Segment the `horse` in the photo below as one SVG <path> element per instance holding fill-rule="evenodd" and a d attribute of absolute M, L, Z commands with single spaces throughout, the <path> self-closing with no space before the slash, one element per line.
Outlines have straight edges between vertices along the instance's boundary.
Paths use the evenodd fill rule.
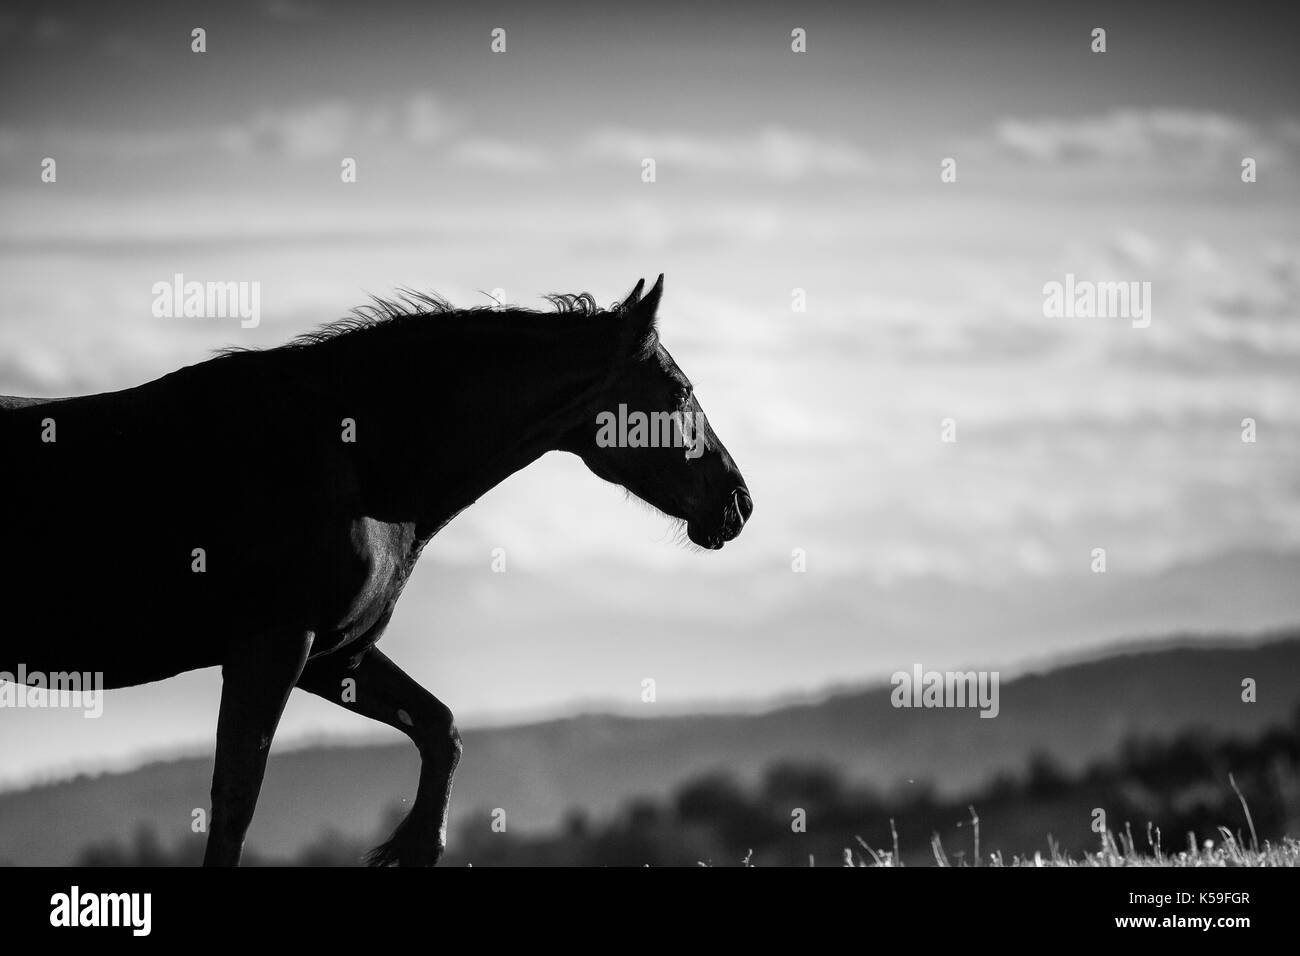
<path fill-rule="evenodd" d="M 549 296 L 551 311 L 489 306 L 457 310 L 435 295 L 404 291 L 275 348 L 225 350 L 207 360 L 126 390 L 59 399 L 0 397 L 0 506 L 7 546 L 0 553 L 9 625 L 0 634 L 0 671 L 96 673 L 106 689 L 137 685 L 216 665 L 223 674 L 204 866 L 238 866 L 278 721 L 295 686 L 400 731 L 412 740 L 422 758 L 416 800 L 389 839 L 365 858 L 370 865 L 434 866 L 446 850 L 448 798 L 462 748 L 451 710 L 398 667 L 376 647 L 422 550 L 434 535 L 487 491 L 551 450 L 577 455 L 597 477 L 619 485 L 672 519 L 697 549 L 716 550 L 739 534 L 754 505 L 739 468 L 707 422 L 688 379 L 658 338 L 663 275 L 644 296 L 644 279 L 614 307 L 599 309 L 589 294 Z M 697 423 L 679 442 L 609 441 L 596 422 L 623 405 Z"/>

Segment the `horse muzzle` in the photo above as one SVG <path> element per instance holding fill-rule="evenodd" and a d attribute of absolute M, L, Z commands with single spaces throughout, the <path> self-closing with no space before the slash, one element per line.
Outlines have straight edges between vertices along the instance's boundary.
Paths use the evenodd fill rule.
<path fill-rule="evenodd" d="M 695 522 L 688 522 L 687 529 L 688 538 L 696 545 L 709 550 L 717 550 L 740 534 L 753 512 L 753 502 L 747 488 L 742 486 L 733 490 L 729 500 L 723 509 L 721 520 L 716 529 L 706 532 Z"/>

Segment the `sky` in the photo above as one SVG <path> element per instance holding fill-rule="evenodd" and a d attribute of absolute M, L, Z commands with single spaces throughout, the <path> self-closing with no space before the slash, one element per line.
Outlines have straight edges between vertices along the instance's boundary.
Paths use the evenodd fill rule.
<path fill-rule="evenodd" d="M 1123 4 L 657 4 L 634 15 L 609 5 L 482 4 L 458 12 L 418 3 L 349 5 L 277 0 L 259 3 L 6 4 L 0 26 L 0 394 L 59 396 L 121 389 L 204 359 L 223 345 L 271 346 L 401 286 L 436 291 L 460 306 L 486 303 L 490 292 L 538 308 L 544 293 L 586 291 L 611 304 L 643 277 L 666 273 L 660 331 L 752 489 L 756 513 L 741 538 L 714 555 L 677 548 L 665 523 L 564 456 L 549 456 L 482 498 L 428 546 L 382 646 L 471 725 L 600 707 L 640 714 L 767 702 L 925 667 L 1022 668 L 1130 640 L 1188 632 L 1247 634 L 1300 621 L 1300 124 L 1300 68 L 1282 9 L 1253 3 L 1179 5 L 1177 18 Z M 211 747 L 220 677 L 209 670 L 111 695 L 98 722 L 53 710 L 0 712 L 0 784 Z M 152 286 L 179 272 L 188 279 L 261 283 L 261 323 L 154 316 Z M 1044 285 L 1066 279 L 1150 282 L 1150 321 L 1044 315 Z M 277 747 L 327 735 L 377 734 L 374 726 L 299 694 L 286 712 Z M 641 703 L 643 679 L 657 680 L 657 703 Z M 191 51 L 193 28 L 206 29 L 206 53 Z M 1106 29 L 1106 52 L 1091 52 L 1093 28 Z M 1093 548 L 1106 548 L 1107 572 L 1093 572 Z M 1242 419 L 1255 419 L 1256 442 L 1242 442 Z M 495 548 L 506 549 L 506 573 L 491 571 Z M 806 30 L 806 53 L 790 49 L 794 29 Z M 1256 182 L 1242 182 L 1243 158 L 1255 159 Z M 342 182 L 343 160 L 356 160 L 356 182 Z"/>

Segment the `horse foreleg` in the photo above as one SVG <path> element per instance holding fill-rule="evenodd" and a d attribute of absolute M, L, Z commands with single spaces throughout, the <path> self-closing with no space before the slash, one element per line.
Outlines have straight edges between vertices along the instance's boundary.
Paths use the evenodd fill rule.
<path fill-rule="evenodd" d="M 204 861 L 205 866 L 237 866 L 259 794 L 271 742 L 287 699 L 303 670 L 314 636 L 310 631 L 299 635 L 268 636 L 241 644 L 232 649 L 223 665 L 223 685 L 217 731 L 217 747 L 211 795 L 212 817 Z"/>
<path fill-rule="evenodd" d="M 322 657 L 308 663 L 299 680 L 299 687 L 356 713 L 387 724 L 405 733 L 417 746 L 422 762 L 416 799 L 408 816 L 400 823 L 389 840 L 368 854 L 367 863 L 378 866 L 430 866 L 437 863 L 445 848 L 451 781 L 463 749 L 450 710 L 388 659 L 378 648 L 370 647 L 359 659 Z"/>

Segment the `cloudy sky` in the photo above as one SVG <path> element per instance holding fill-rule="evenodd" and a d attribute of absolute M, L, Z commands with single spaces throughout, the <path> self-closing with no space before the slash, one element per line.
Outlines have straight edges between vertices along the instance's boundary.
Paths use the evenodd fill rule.
<path fill-rule="evenodd" d="M 633 16 L 606 6 L 489 4 L 458 13 L 423 4 L 275 2 L 7 4 L 0 26 L 0 394 L 70 395 L 122 388 L 204 359 L 219 346 L 274 344 L 401 285 L 437 291 L 459 304 L 481 304 L 491 289 L 530 306 L 545 292 L 587 290 L 607 304 L 644 276 L 667 273 L 661 331 L 751 486 L 757 513 L 743 537 L 717 555 L 675 548 L 664 524 L 566 458 L 547 458 L 482 499 L 429 546 L 383 646 L 470 724 L 598 706 L 641 712 L 641 680 L 658 681 L 658 710 L 769 700 L 923 665 L 1014 669 L 1124 640 L 1188 631 L 1248 633 L 1300 620 L 1300 102 L 1294 35 L 1272 9 L 1254 4 L 1181 4 L 1177 18 L 1110 4 L 883 4 L 874 12 L 831 4 L 655 5 Z M 113 695 L 98 723 L 67 713 L 0 713 L 0 782 L 210 745 L 220 678 L 207 672 Z M 179 272 L 190 279 L 261 282 L 262 323 L 153 317 L 151 286 Z M 1065 278 L 1151 282 L 1151 322 L 1043 316 L 1043 285 Z M 374 728 L 302 694 L 291 703 L 277 744 Z M 492 549 L 506 548 L 508 572 L 490 572 Z M 1106 28 L 1106 53 L 1090 52 L 1092 28 Z M 807 30 L 807 53 L 791 52 L 792 29 Z M 1108 550 L 1105 576 L 1089 568 L 1096 547 Z M 191 52 L 193 28 L 206 29 L 207 53 Z M 1257 442 L 1240 441 L 1245 417 L 1257 420 Z M 1256 160 L 1257 183 L 1241 182 L 1244 157 Z M 41 182 L 44 158 L 57 161 L 57 182 Z M 956 182 L 940 182 L 943 159 L 956 160 Z M 357 182 L 341 182 L 343 159 L 356 160 Z M 505 29 L 506 52 L 491 52 L 492 29 Z M 957 442 L 940 441 L 942 420 L 955 421 Z M 643 159 L 656 160 L 657 181 L 642 182 Z M 791 571 L 793 550 L 805 551 L 807 573 Z"/>

